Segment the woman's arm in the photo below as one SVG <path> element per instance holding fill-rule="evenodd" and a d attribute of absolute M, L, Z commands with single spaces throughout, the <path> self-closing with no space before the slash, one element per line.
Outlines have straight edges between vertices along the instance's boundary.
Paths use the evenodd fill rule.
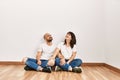
<path fill-rule="evenodd" d="M 71 56 L 67 62 L 68 64 L 75 58 L 76 54 L 76 52 L 73 52 Z"/>

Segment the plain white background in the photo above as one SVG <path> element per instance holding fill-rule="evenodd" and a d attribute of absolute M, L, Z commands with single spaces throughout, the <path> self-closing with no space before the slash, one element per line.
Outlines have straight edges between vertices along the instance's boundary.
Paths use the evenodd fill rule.
<path fill-rule="evenodd" d="M 72 31 L 76 34 L 77 40 L 78 54 L 76 55 L 84 61 L 82 62 L 104 62 L 114 66 L 120 68 L 119 58 L 120 54 L 119 47 L 120 49 L 120 31 L 119 33 L 120 27 L 120 1 L 118 0 L 0 0 L 0 61 L 21 61 L 22 58 L 26 56 L 31 57 L 35 57 L 36 53 L 36 51 L 39 45 L 43 40 L 42 38 L 44 33 L 48 32 L 52 34 L 54 38 L 53 42 L 56 44 L 64 40 L 64 36 L 68 31 Z"/>

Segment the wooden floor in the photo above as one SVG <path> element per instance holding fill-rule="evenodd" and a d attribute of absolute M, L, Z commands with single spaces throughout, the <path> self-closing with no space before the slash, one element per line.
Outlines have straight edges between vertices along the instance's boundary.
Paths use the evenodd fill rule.
<path fill-rule="evenodd" d="M 103 66 L 83 66 L 82 68 L 83 72 L 81 73 L 65 72 L 64 71 L 60 72 L 45 73 L 43 72 L 29 71 L 25 71 L 23 68 L 25 67 L 22 65 L 0 65 L 0 80 L 120 80 L 120 73 L 118 73 L 107 68 Z"/>

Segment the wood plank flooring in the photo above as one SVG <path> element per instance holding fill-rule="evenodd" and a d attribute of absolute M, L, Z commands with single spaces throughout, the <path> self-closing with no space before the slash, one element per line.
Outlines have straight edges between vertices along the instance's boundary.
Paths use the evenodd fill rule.
<path fill-rule="evenodd" d="M 83 66 L 82 69 L 83 72 L 81 73 L 65 72 L 66 71 L 56 72 L 54 71 L 51 73 L 38 72 L 34 71 L 26 71 L 22 68 L 24 68 L 24 65 L 0 65 L 0 80 L 120 80 L 120 73 L 114 71 L 109 69 L 104 66 Z"/>

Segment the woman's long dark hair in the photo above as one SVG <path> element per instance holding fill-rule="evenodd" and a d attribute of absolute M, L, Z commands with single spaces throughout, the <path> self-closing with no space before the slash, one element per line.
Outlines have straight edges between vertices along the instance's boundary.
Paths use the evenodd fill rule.
<path fill-rule="evenodd" d="M 70 47 L 73 48 L 76 43 L 76 37 L 74 33 L 70 31 L 66 33 L 71 35 Z M 66 38 L 64 41 L 64 44 L 66 44 Z"/>

